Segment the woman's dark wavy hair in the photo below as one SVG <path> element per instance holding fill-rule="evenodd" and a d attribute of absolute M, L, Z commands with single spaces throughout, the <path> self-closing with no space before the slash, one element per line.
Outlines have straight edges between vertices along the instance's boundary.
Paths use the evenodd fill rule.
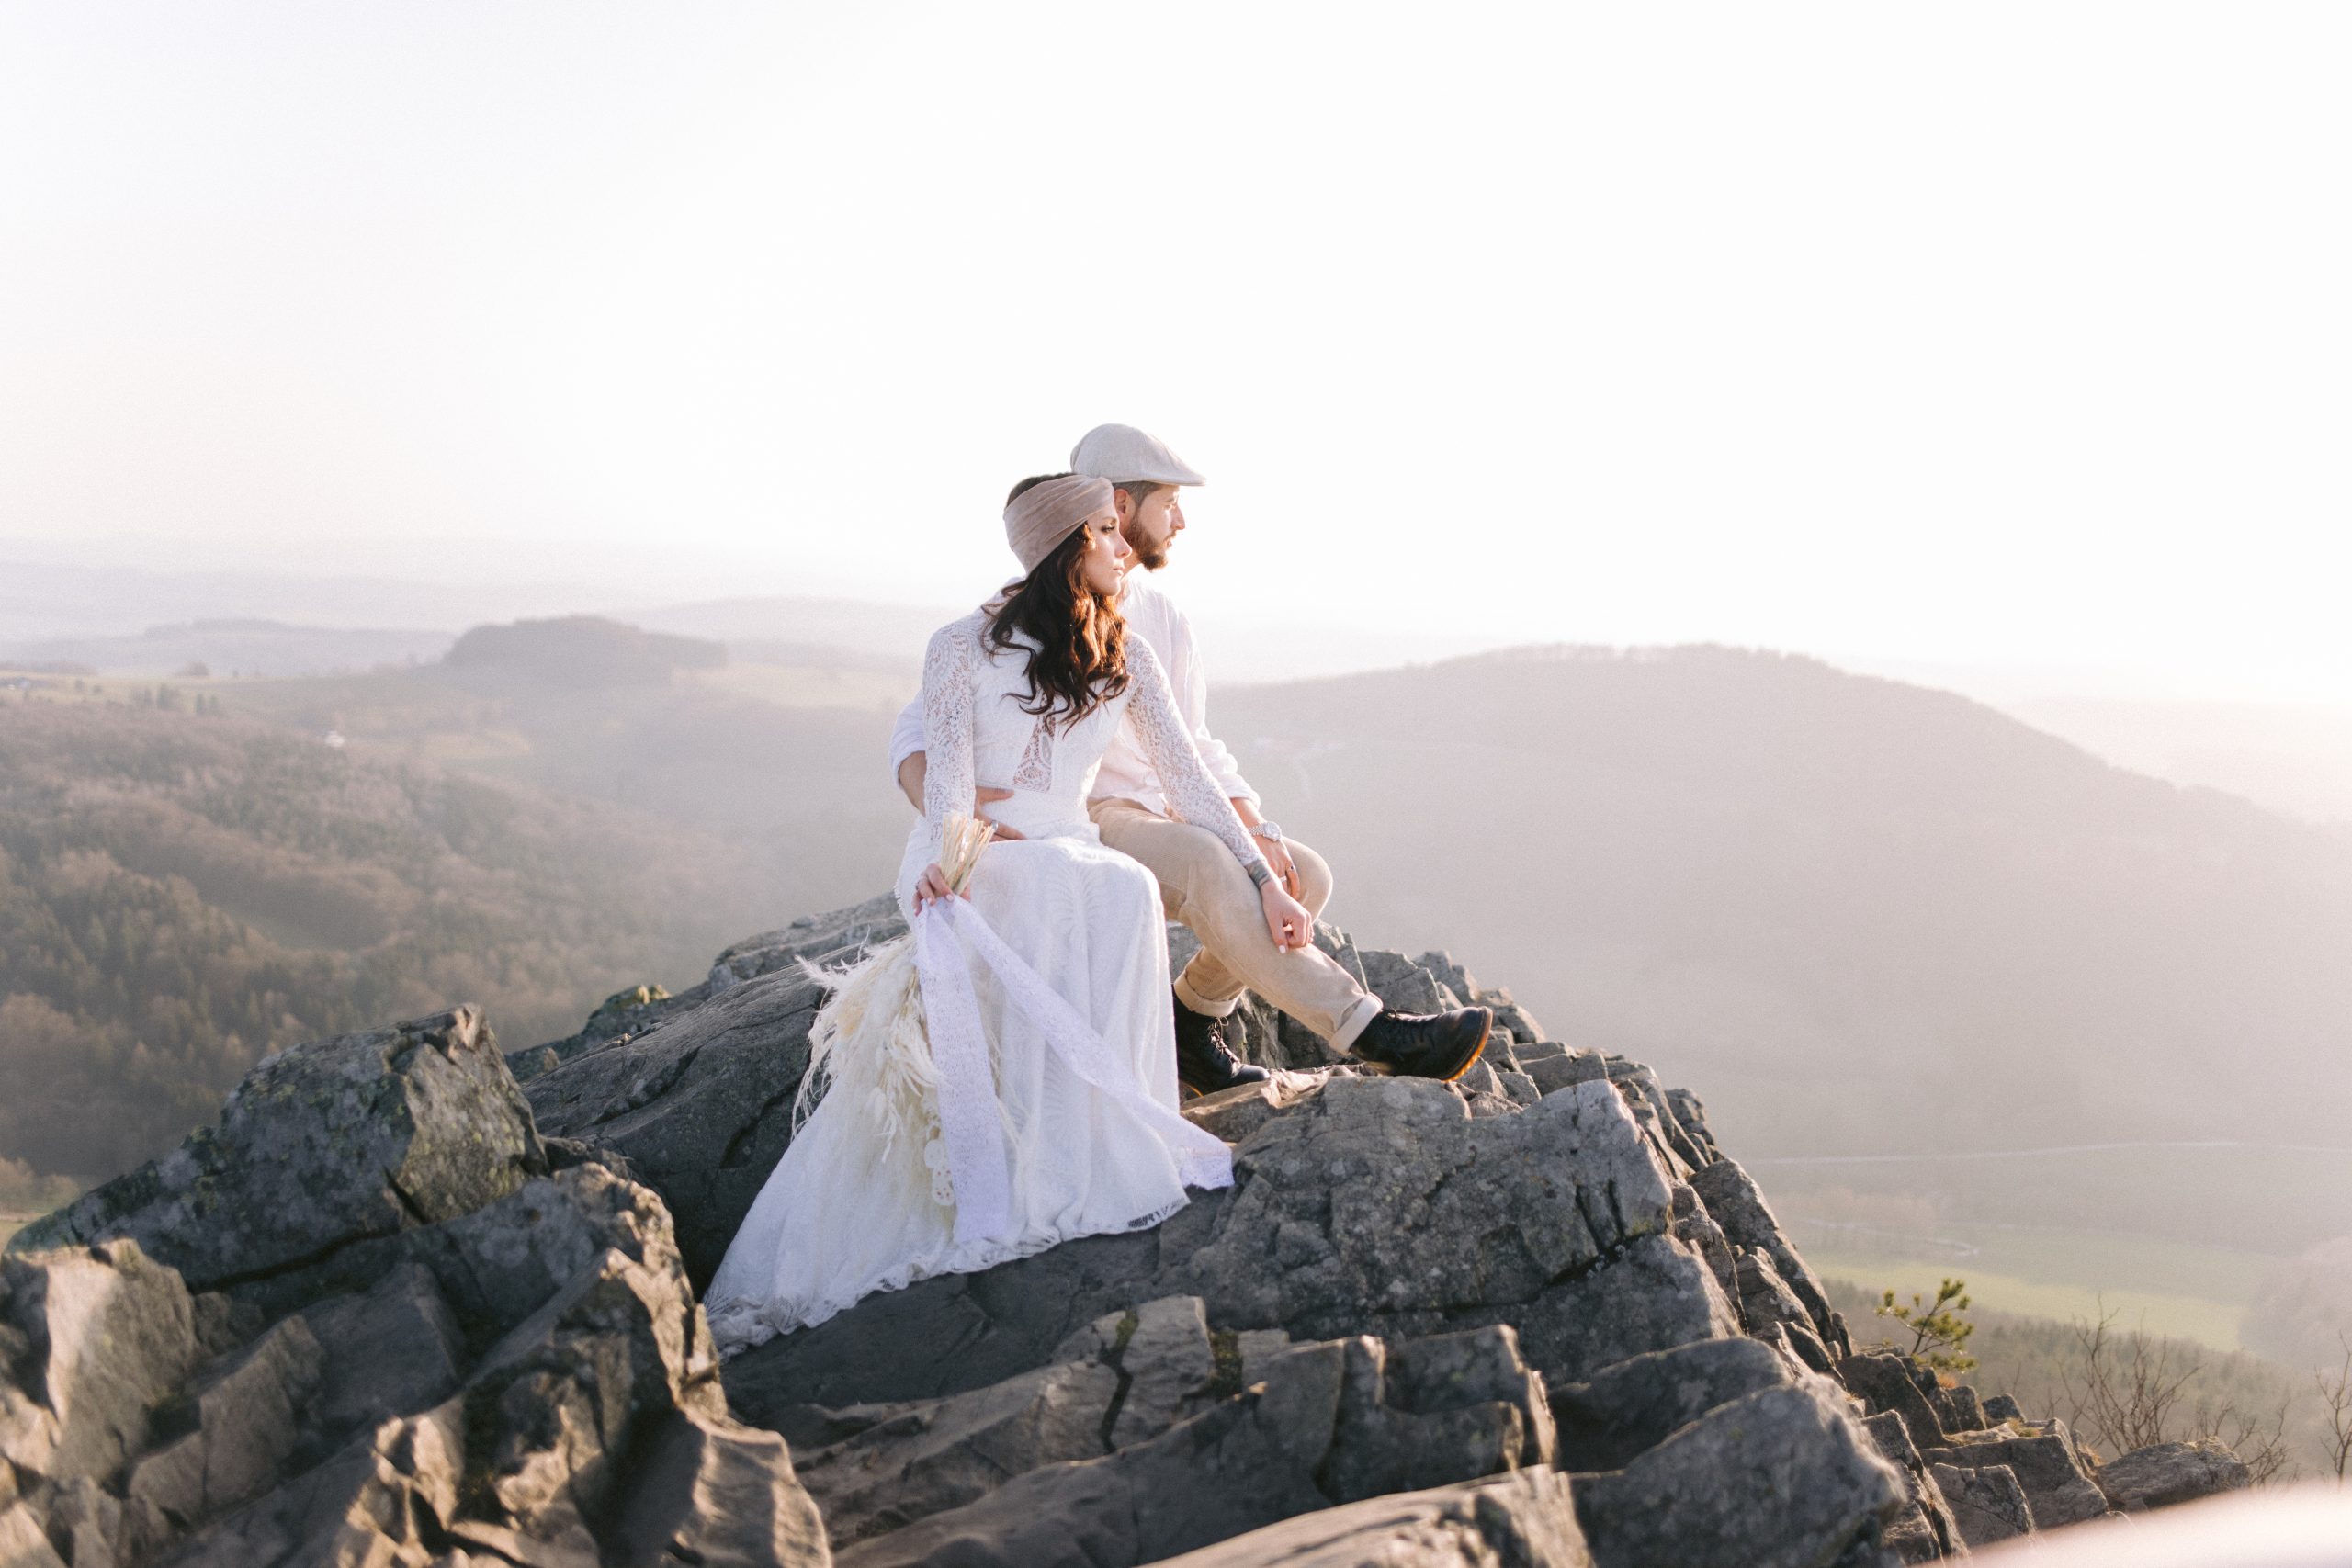
<path fill-rule="evenodd" d="M 1024 635 L 1035 644 L 1028 660 L 1029 699 L 1022 707 L 1055 726 L 1068 728 L 1125 690 L 1128 683 L 1125 623 L 1115 603 L 1095 594 L 1084 582 L 1083 567 L 1086 531 L 1079 528 L 1064 540 L 1018 584 L 990 621 L 987 637 L 995 648 L 1012 648 L 1016 635 Z M 1067 474 L 1040 475 L 1020 481 L 1008 495 L 1007 506 L 1032 487 Z"/>

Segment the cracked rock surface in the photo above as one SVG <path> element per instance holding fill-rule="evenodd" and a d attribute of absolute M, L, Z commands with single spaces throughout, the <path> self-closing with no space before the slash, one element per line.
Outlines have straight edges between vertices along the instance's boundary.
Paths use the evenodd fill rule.
<path fill-rule="evenodd" d="M 691 991 L 617 993 L 567 1039 L 503 1057 L 473 1009 L 300 1045 L 265 1061 L 180 1150 L 26 1229 L 0 1259 L 0 1568 L 581 1568 L 674 1564 L 1385 1568 L 1875 1568 L 1959 1554 L 1970 1545 L 2245 1484 L 2227 1451 L 2173 1445 L 2096 1466 L 2063 1427 L 1853 1343 L 1754 1180 L 1719 1145 L 1698 1098 L 1640 1064 L 1561 1043 L 1447 954 L 1370 951 L 1327 926 L 1317 940 L 1394 1004 L 1494 1006 L 1501 1024 L 1485 1060 L 1455 1085 L 1302 1070 L 1187 1108 L 1235 1148 L 1236 1180 L 1147 1231 L 1084 1238 L 995 1269 L 889 1292 L 720 1367 L 696 1295 L 784 1148 L 821 987 L 808 972 L 903 931 L 881 898 L 738 942 Z M 1236 1014 L 1250 1053 L 1270 1066 L 1329 1067 L 1321 1043 L 1252 1001 Z"/>

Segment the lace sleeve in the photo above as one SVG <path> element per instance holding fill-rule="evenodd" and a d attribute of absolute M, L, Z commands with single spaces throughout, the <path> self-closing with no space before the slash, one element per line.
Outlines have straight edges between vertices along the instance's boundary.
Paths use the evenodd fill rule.
<path fill-rule="evenodd" d="M 1132 692 L 1125 716 L 1154 768 L 1175 817 L 1216 833 L 1245 866 L 1263 862 L 1263 854 L 1205 766 L 1193 737 L 1179 712 L 1164 671 L 1149 645 L 1139 638 L 1130 638 L 1126 644 Z"/>
<path fill-rule="evenodd" d="M 924 793 L 925 824 L 933 860 L 936 860 L 947 815 L 973 811 L 975 799 L 974 728 L 975 676 L 978 655 L 968 624 L 960 621 L 935 632 L 927 649 L 922 692 L 923 746 L 927 755 Z"/>

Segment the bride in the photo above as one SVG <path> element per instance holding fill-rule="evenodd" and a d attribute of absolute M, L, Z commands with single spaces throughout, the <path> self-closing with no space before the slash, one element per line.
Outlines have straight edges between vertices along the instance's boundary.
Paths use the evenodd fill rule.
<path fill-rule="evenodd" d="M 1149 870 L 1101 844 L 1084 805 L 1099 762 L 1118 725 L 1131 726 L 1183 818 L 1221 838 L 1258 886 L 1270 934 L 1280 948 L 1311 942 L 1312 916 L 1283 889 L 1200 759 L 1150 646 L 1126 635 L 1115 603 L 1130 557 L 1107 480 L 1063 474 L 1023 481 L 1007 500 L 1007 536 L 1025 574 L 999 602 L 944 627 L 931 638 L 924 667 L 925 818 L 911 833 L 896 887 L 924 959 L 918 1002 L 910 964 L 896 964 L 896 994 L 852 980 L 834 994 L 812 1032 L 817 1102 L 762 1190 L 715 1277 L 706 1302 L 714 1335 L 728 1354 L 836 1314 L 866 1294 L 940 1274 L 981 1269 L 1080 1235 L 1148 1227 L 1183 1207 L 1189 1188 L 1231 1183 L 1228 1149 L 1176 1113 L 1175 1045 L 1161 897 Z M 1009 782 L 1013 793 L 990 816 L 1016 836 L 987 847 L 959 895 L 943 861 L 980 779 Z M 932 1052 L 857 1014 L 888 1007 L 899 1021 L 927 1013 L 933 1047 L 952 1029 L 955 996 L 973 999 L 982 1039 L 960 1077 L 949 1051 Z M 967 1157 L 948 1178 L 953 1148 L 987 1150 L 978 1170 Z M 932 1109 L 911 1119 L 902 1110 L 910 1099 Z"/>

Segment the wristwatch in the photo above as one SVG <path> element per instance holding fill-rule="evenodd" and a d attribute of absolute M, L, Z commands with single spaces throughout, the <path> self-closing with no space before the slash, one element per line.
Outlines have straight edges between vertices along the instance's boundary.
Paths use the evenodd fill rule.
<path fill-rule="evenodd" d="M 1250 829 L 1254 836 L 1277 843 L 1283 842 L 1284 835 L 1279 825 L 1272 821 L 1261 821 Z"/>

